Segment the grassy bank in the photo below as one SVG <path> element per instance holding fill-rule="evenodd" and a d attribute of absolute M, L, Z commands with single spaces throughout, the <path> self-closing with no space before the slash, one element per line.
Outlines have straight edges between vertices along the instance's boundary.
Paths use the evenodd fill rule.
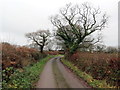
<path fill-rule="evenodd" d="M 3 88 L 32 88 L 33 87 L 33 83 L 37 82 L 37 81 L 39 78 L 39 76 L 43 69 L 46 63 L 50 58 L 55 57 L 53 56 L 47 56 L 47 57 L 32 65 L 33 66 L 28 66 L 23 69 L 23 70 L 18 69 L 14 72 L 15 73 L 11 75 L 9 82 L 5 83 L 7 82 L 3 81 Z"/>
<path fill-rule="evenodd" d="M 74 72 L 76 75 L 85 80 L 88 84 L 94 88 L 113 88 L 107 84 L 105 80 L 99 80 L 93 79 L 93 77 L 84 72 L 83 72 L 75 66 L 74 65 L 74 64 L 68 61 L 63 59 L 62 61 L 61 59 L 61 62 Z"/>

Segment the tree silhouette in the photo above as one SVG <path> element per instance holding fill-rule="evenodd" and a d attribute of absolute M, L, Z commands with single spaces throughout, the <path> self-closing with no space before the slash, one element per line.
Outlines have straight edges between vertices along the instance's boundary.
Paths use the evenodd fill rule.
<path fill-rule="evenodd" d="M 73 4 L 67 4 L 65 8 L 60 9 L 60 14 L 50 17 L 52 18 L 50 19 L 52 24 L 58 29 L 56 29 L 56 33 L 55 35 L 63 40 L 64 45 L 66 46 L 66 52 L 70 54 L 72 54 L 79 48 L 82 43 L 88 42 L 90 43 L 95 42 L 99 42 L 99 38 L 98 41 L 94 41 L 96 40 L 95 37 L 91 38 L 88 37 L 93 34 L 95 32 L 100 31 L 105 27 L 108 20 L 108 16 L 107 18 L 106 14 L 101 15 L 101 12 L 99 8 L 97 9 L 89 5 L 91 4 L 87 3 L 83 3 L 81 6 L 81 7 L 77 5 L 73 6 L 71 5 Z"/>
<path fill-rule="evenodd" d="M 48 44 L 48 38 L 50 35 L 50 34 L 49 30 L 38 30 L 40 31 L 29 33 L 28 32 L 25 36 L 31 40 L 36 44 L 39 46 L 41 54 L 42 52 L 43 54 L 43 50 L 44 46 Z"/>

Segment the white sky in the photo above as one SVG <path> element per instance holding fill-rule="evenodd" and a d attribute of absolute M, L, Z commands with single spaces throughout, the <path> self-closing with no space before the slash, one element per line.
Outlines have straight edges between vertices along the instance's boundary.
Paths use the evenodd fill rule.
<path fill-rule="evenodd" d="M 118 1 L 120 0 L 0 0 L 0 41 L 6 41 L 15 44 L 21 45 L 25 45 L 29 42 L 27 42 L 27 38 L 25 38 L 25 33 L 32 32 L 41 29 L 48 29 L 52 30 L 53 28 L 53 27 L 49 19 L 50 15 L 54 15 L 59 13 L 59 9 L 63 7 L 70 2 L 74 4 L 80 4 L 85 2 L 89 2 L 93 4 L 96 8 L 97 7 L 99 6 L 102 12 L 106 12 L 109 17 L 110 17 L 109 20 L 108 25 L 103 32 L 103 36 L 104 36 L 103 40 L 105 45 L 110 46 L 117 46 L 118 44 Z"/>

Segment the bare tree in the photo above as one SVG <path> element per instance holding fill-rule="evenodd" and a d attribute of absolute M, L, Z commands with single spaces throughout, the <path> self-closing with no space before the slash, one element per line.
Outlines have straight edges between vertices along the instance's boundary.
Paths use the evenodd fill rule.
<path fill-rule="evenodd" d="M 49 30 L 38 30 L 40 31 L 29 33 L 28 32 L 25 36 L 28 38 L 34 43 L 39 46 L 41 54 L 42 52 L 43 54 L 43 50 L 44 46 L 48 44 L 49 42 L 48 43 L 48 39 L 50 35 L 50 34 Z"/>
<path fill-rule="evenodd" d="M 106 48 L 106 52 L 111 53 L 118 53 L 118 48 L 110 46 Z"/>
<path fill-rule="evenodd" d="M 49 42 L 46 46 L 45 48 L 47 49 L 45 50 L 52 51 L 54 48 L 55 43 L 54 38 L 50 38 L 48 42 Z"/>
<path fill-rule="evenodd" d="M 94 42 L 98 42 L 100 40 L 96 41 L 95 37 L 90 39 L 88 39 L 90 35 L 91 35 L 95 32 L 100 31 L 105 27 L 108 20 L 108 16 L 107 18 L 106 14 L 101 15 L 101 12 L 99 8 L 97 9 L 89 5 L 91 4 L 87 3 L 83 3 L 80 8 L 78 5 L 72 6 L 71 4 L 67 4 L 65 8 L 60 9 L 60 14 L 55 16 L 52 16 L 51 19 L 51 23 L 57 28 L 56 31 L 56 36 L 61 38 L 63 40 L 66 47 L 66 51 L 70 54 L 73 54 L 79 47 L 80 49 L 80 45 L 86 42 L 90 42 L 90 43 Z"/>
<path fill-rule="evenodd" d="M 97 44 L 96 46 L 95 44 L 95 50 L 98 52 L 105 52 L 105 51 L 107 47 L 105 45 L 101 44 Z"/>

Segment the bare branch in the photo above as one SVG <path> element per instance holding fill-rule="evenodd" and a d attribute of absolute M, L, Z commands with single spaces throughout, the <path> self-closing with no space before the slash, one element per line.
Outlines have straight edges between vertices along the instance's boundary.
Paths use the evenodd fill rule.
<path fill-rule="evenodd" d="M 52 17 L 51 20 L 52 23 L 57 29 L 56 35 L 62 38 L 62 41 L 63 39 L 65 44 L 69 49 L 71 53 L 72 53 L 77 50 L 77 49 L 79 46 L 79 44 L 83 43 L 84 39 L 85 39 L 93 33 L 97 31 L 100 31 L 104 29 L 108 20 L 108 16 L 107 18 L 106 14 L 103 15 L 101 20 L 99 20 L 101 16 L 101 13 L 100 8 L 96 9 L 89 5 L 89 3 L 85 3 L 80 7 L 77 5 L 73 6 L 70 4 L 66 5 L 66 7 L 61 9 L 60 12 L 60 14 L 55 16 L 56 17 Z M 98 41 L 94 42 L 94 38 L 93 40 L 85 41 L 88 42 L 92 42 L 92 44 L 99 42 L 99 38 Z"/>
<path fill-rule="evenodd" d="M 50 34 L 49 30 L 38 30 L 40 31 L 29 33 L 28 32 L 25 36 L 34 42 L 36 43 L 34 44 L 37 44 L 40 48 L 41 54 L 43 51 L 43 49 L 47 42 L 48 38 L 50 35 Z"/>

